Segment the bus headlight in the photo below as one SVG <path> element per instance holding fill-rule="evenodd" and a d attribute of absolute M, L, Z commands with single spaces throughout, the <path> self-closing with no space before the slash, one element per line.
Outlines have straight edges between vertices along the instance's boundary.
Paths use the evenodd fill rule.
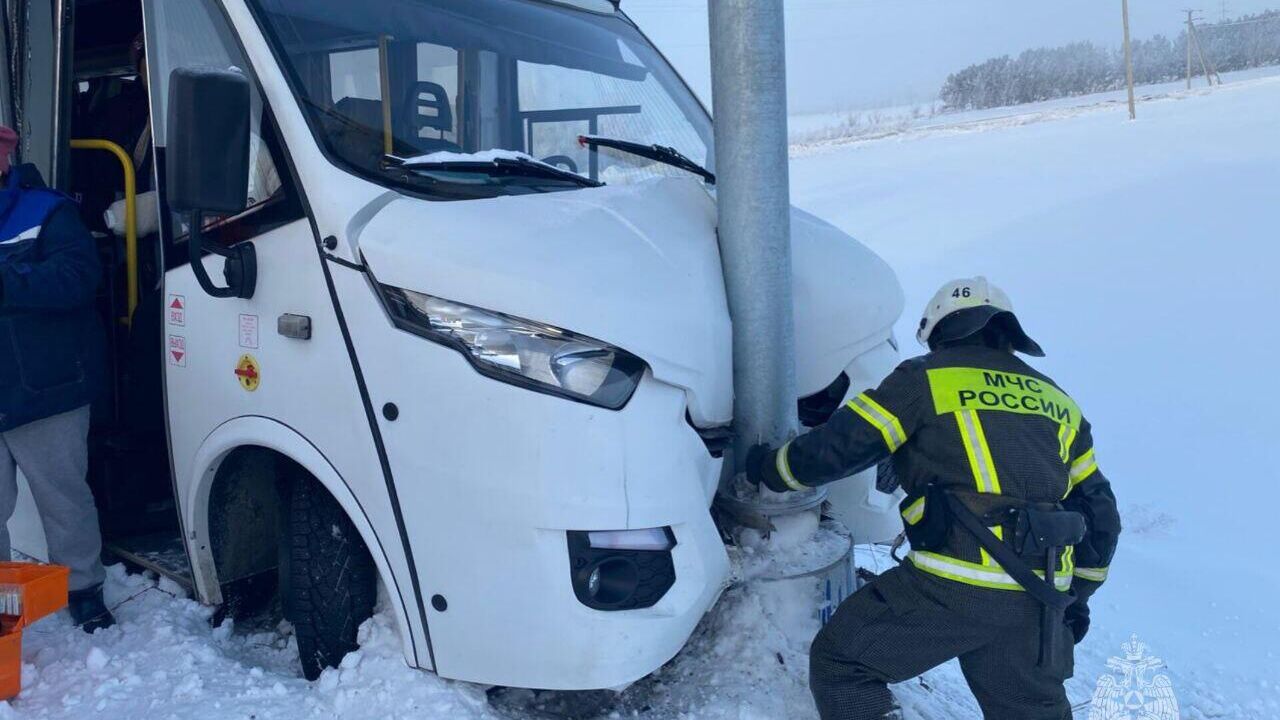
<path fill-rule="evenodd" d="M 459 350 L 479 372 L 494 379 L 614 410 L 623 408 L 636 390 L 646 367 L 643 361 L 620 348 L 555 327 L 498 313 L 408 290 L 382 286 L 383 295 L 393 320 L 399 328 Z"/>

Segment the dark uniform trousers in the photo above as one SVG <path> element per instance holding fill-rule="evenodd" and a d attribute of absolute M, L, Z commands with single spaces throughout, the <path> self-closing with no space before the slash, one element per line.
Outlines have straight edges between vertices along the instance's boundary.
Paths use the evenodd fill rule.
<path fill-rule="evenodd" d="M 895 705 L 887 684 L 906 681 L 958 656 L 963 673 L 987 720 L 1071 720 L 1071 711 L 1062 683 L 1071 673 L 1072 649 L 1069 643 L 1061 644 L 1062 660 L 1057 675 L 1038 667 L 1040 606 L 1026 594 L 968 586 L 925 574 L 906 563 L 881 575 L 844 602 L 816 638 L 811 651 L 810 686 L 823 720 L 877 720 L 893 716 Z"/>
<path fill-rule="evenodd" d="M 1081 542 L 1063 550 L 1054 567 L 1058 591 L 1076 590 L 1075 613 L 1087 628 L 1087 598 L 1105 580 L 1121 527 L 1113 492 L 1097 464 L 1090 425 L 1075 402 L 1051 380 L 1009 352 L 980 346 L 949 347 L 902 363 L 879 387 L 864 392 L 836 411 L 828 422 L 749 465 L 748 472 L 775 491 L 796 490 L 832 483 L 883 461 L 908 494 L 899 508 L 913 546 L 902 566 L 886 573 L 848 599 L 816 639 L 811 652 L 811 686 L 823 720 L 856 720 L 892 717 L 893 701 L 887 684 L 904 681 L 957 657 L 987 720 L 1062 720 L 1071 716 L 1062 683 L 1071 671 L 1073 649 L 1067 637 L 1057 644 L 1062 656 L 1040 666 L 1041 606 L 946 511 L 953 500 L 992 522 L 988 527 L 1017 554 L 1020 528 L 1009 519 L 1025 509 L 1074 511 L 1083 517 L 1087 531 Z M 1027 558 L 1034 566 L 1043 567 L 1043 558 Z"/>

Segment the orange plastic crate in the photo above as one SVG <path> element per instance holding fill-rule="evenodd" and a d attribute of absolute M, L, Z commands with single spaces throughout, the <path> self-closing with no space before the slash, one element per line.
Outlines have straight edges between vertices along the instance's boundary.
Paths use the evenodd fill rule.
<path fill-rule="evenodd" d="M 19 630 L 44 617 L 60 610 L 67 605 L 69 569 L 64 566 L 14 562 L 0 562 L 0 626 L 4 631 Z"/>
<path fill-rule="evenodd" d="M 8 700 L 17 696 L 21 689 L 21 631 L 16 630 L 0 636 L 0 701 Z"/>

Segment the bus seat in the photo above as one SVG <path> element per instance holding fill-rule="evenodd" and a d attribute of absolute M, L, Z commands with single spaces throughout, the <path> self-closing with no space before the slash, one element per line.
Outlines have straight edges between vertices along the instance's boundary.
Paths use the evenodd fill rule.
<path fill-rule="evenodd" d="M 334 105 L 334 112 L 344 117 L 365 129 L 372 131 L 380 132 L 383 126 L 382 107 L 382 101 L 353 97 L 344 97 Z"/>
<path fill-rule="evenodd" d="M 427 129 L 438 131 L 442 138 L 445 133 L 454 131 L 453 111 L 444 87 L 435 82 L 419 81 L 412 86 L 408 106 L 414 108 L 413 120 L 415 132 Z"/>

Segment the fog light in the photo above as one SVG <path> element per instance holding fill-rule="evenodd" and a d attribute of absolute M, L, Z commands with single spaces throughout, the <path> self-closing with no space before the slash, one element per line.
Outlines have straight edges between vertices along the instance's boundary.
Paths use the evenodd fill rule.
<path fill-rule="evenodd" d="M 592 571 L 587 581 L 588 593 L 595 602 L 603 606 L 618 606 L 627 603 L 634 595 L 639 583 L 639 575 L 637 567 L 632 561 L 619 557 L 613 557 L 600 562 Z"/>
<path fill-rule="evenodd" d="M 636 610 L 654 606 L 676 582 L 672 551 L 677 543 L 671 527 L 641 530 L 611 531 L 567 531 L 570 577 L 574 594 L 581 603 L 594 610 L 613 611 Z"/>

